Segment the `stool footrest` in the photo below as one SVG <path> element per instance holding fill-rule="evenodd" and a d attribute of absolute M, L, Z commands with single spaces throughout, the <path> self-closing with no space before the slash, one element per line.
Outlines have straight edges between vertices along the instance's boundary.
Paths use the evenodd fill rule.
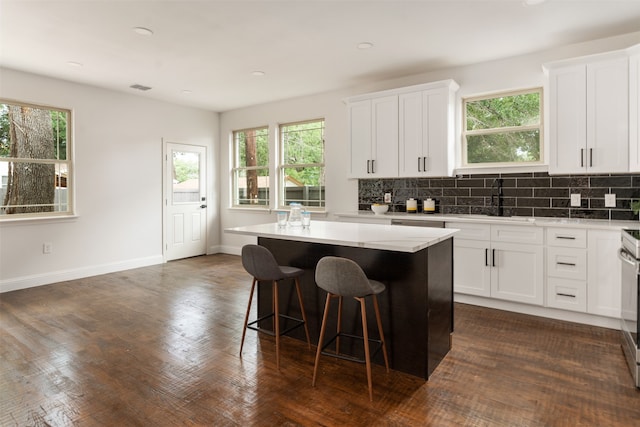
<path fill-rule="evenodd" d="M 257 326 L 253 326 L 260 322 L 275 316 L 275 313 L 270 313 L 255 320 L 251 322 L 247 323 L 247 328 L 250 329 L 267 334 L 271 336 L 276 336 L 275 331 Z M 286 315 L 280 313 L 279 317 L 290 320 L 296 322 L 295 324 L 285 329 L 280 331 L 280 336 L 284 335 L 293 330 L 305 324 L 304 320 Z"/>
<path fill-rule="evenodd" d="M 349 334 L 342 332 L 335 335 L 322 346 L 321 350 L 321 354 L 341 359 L 355 362 L 360 363 L 366 363 L 365 359 L 340 353 L 323 351 L 328 347 L 338 338 L 341 337 L 346 337 L 359 340 L 364 342 L 364 337 L 362 336 Z M 376 348 L 371 352 L 371 360 L 382 348 L 383 344 L 381 340 L 369 338 L 368 340 L 369 342 L 377 344 Z"/>

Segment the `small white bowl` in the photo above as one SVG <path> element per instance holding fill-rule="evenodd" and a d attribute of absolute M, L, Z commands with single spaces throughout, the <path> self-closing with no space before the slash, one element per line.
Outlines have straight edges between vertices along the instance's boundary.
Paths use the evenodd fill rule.
<path fill-rule="evenodd" d="M 388 205 L 384 204 L 372 204 L 371 207 L 372 211 L 377 215 L 381 215 L 387 212 L 389 207 Z"/>

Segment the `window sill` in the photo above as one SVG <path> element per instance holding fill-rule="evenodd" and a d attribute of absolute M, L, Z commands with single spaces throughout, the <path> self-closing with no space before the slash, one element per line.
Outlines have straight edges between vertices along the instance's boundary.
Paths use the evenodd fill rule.
<path fill-rule="evenodd" d="M 539 164 L 537 165 L 519 165 L 515 166 L 505 165 L 501 166 L 459 167 L 454 170 L 455 175 L 482 174 L 512 173 L 548 172 L 549 168 L 547 164 Z"/>
<path fill-rule="evenodd" d="M 246 207 L 238 207 L 234 206 L 228 208 L 228 211 L 241 212 L 248 212 L 258 214 L 270 214 L 279 211 L 289 211 L 289 208 L 282 208 L 256 207 L 252 208 Z M 312 217 L 317 216 L 321 216 L 325 217 L 328 216 L 328 212 L 325 210 L 320 210 L 306 209 L 311 213 Z"/>
<path fill-rule="evenodd" d="M 4 215 L 0 217 L 0 226 L 19 225 L 25 225 L 35 223 L 53 223 L 63 221 L 74 221 L 80 217 L 76 214 L 71 215 L 48 216 L 26 217 L 12 217 L 12 215 Z"/>

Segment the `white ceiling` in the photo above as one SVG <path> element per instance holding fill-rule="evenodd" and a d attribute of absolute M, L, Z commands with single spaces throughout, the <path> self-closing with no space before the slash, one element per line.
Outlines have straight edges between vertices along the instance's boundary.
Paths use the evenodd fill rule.
<path fill-rule="evenodd" d="M 0 0 L 0 66 L 74 81 L 216 111 L 223 111 L 266 102 L 345 88 L 374 81 L 423 73 L 436 69 L 487 61 L 605 37 L 640 31 L 640 0 L 550 0 L 535 6 L 525 6 L 522 0 L 388 0 L 384 1 L 354 0 L 171 1 L 167 0 Z M 133 27 L 146 27 L 153 31 L 153 36 L 142 36 L 133 31 Z M 128 88 L 132 83 L 153 87 L 145 93 Z M 360 42 L 371 42 L 375 47 L 365 50 L 356 49 Z M 267 73 L 260 78 L 251 74 L 258 70 Z M 71 66 L 70 61 L 83 66 Z"/>

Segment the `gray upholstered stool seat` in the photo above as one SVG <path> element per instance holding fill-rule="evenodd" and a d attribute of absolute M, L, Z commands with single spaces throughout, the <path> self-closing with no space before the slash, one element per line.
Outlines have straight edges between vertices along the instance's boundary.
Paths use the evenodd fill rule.
<path fill-rule="evenodd" d="M 306 317 L 299 282 L 299 278 L 305 271 L 295 267 L 279 265 L 271 252 L 265 247 L 250 244 L 242 247 L 242 264 L 246 271 L 253 276 L 249 300 L 245 317 L 240 350 L 241 357 L 247 328 L 275 336 L 276 346 L 276 363 L 279 370 L 279 358 L 280 336 L 285 334 L 300 326 L 304 326 L 308 345 L 310 349 L 310 341 Z M 278 298 L 278 282 L 286 279 L 293 279 L 298 297 L 302 319 L 293 317 L 280 313 Z M 249 316 L 256 284 L 260 282 L 272 282 L 272 312 L 249 323 Z M 272 330 L 261 328 L 259 323 L 269 318 L 273 318 L 273 325 Z M 293 326 L 281 331 L 280 322 L 281 318 L 293 321 Z"/>
<path fill-rule="evenodd" d="M 320 357 L 321 353 L 345 359 L 364 362 L 366 366 L 370 401 L 372 398 L 371 357 L 369 342 L 377 342 L 383 353 L 386 370 L 389 371 L 389 365 L 378 303 L 377 295 L 385 290 L 385 285 L 380 282 L 368 279 L 361 267 L 353 261 L 345 258 L 328 256 L 321 259 L 316 266 L 315 280 L 318 286 L 327 292 L 326 302 L 315 360 L 312 385 L 315 386 Z M 342 301 L 343 297 L 351 297 L 360 302 L 363 336 L 361 337 L 341 332 L 341 321 Z M 364 360 L 359 360 L 353 357 L 341 355 L 339 349 L 339 339 L 342 336 L 362 339 L 364 346 Z M 334 337 L 324 343 L 324 338 L 330 305 L 331 298 L 338 298 L 338 309 L 337 330 Z M 365 299 L 367 296 L 372 296 L 380 340 L 370 339 L 368 335 Z M 324 352 L 325 348 L 336 341 L 336 348 L 335 353 Z"/>

